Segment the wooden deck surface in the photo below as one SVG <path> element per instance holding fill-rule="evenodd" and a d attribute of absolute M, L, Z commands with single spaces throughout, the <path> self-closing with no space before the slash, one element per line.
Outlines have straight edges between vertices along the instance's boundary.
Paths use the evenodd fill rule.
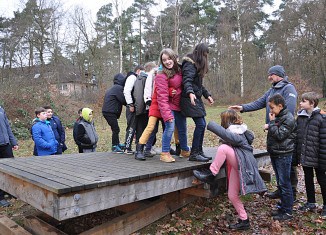
<path fill-rule="evenodd" d="M 138 161 L 134 159 L 134 155 L 118 154 L 114 154 L 106 152 L 97 152 L 99 153 L 77 154 L 66 154 L 58 156 L 34 157 L 6 159 L 0 159 L 0 188 L 55 218 L 61 220 L 117 206 L 192 187 L 192 170 L 209 166 L 210 162 L 204 163 L 188 161 L 187 159 L 176 157 L 176 163 L 164 163 L 159 160 L 159 156 L 149 158 L 145 161 Z M 215 156 L 216 148 L 205 148 L 205 153 L 210 156 Z M 256 155 L 266 155 L 265 151 L 256 150 Z"/>

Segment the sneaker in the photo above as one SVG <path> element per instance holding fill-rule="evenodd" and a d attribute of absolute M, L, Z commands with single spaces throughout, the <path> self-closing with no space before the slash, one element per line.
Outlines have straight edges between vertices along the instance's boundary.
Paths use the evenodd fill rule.
<path fill-rule="evenodd" d="M 312 203 L 306 202 L 304 205 L 299 207 L 298 209 L 303 212 L 314 211 L 318 208 L 317 207 L 316 203 Z"/>
<path fill-rule="evenodd" d="M 321 215 L 322 219 L 326 219 L 326 205 L 324 205 L 322 210 Z"/>
<path fill-rule="evenodd" d="M 118 146 L 120 145 L 115 145 L 113 146 L 112 147 L 112 153 L 116 153 L 120 154 L 124 153 L 123 150 Z"/>
<path fill-rule="evenodd" d="M 7 207 L 11 206 L 11 203 L 5 199 L 2 199 L 0 202 L 0 206 L 3 207 Z"/>
<path fill-rule="evenodd" d="M 282 209 L 279 208 L 275 210 L 272 210 L 271 215 L 272 216 L 276 216 L 280 214 L 284 213 Z"/>
<path fill-rule="evenodd" d="M 293 217 L 293 215 L 288 213 L 283 213 L 285 212 L 278 214 L 274 216 L 273 217 L 274 220 L 283 221 L 287 220 L 291 220 Z"/>
<path fill-rule="evenodd" d="M 269 192 L 267 193 L 267 197 L 271 198 L 272 199 L 276 199 L 280 198 L 280 193 L 278 189 L 277 190 L 273 192 Z"/>
<path fill-rule="evenodd" d="M 119 146 L 122 151 L 124 151 L 126 149 L 125 144 L 121 144 L 120 142 Z"/>
<path fill-rule="evenodd" d="M 182 150 L 181 149 L 180 156 L 182 158 L 189 158 L 190 154 L 190 151 Z"/>
<path fill-rule="evenodd" d="M 209 159 L 207 160 L 212 160 L 212 157 L 210 157 L 204 154 L 203 150 L 201 150 L 200 149 L 199 154 L 205 158 Z"/>
<path fill-rule="evenodd" d="M 238 222 L 234 224 L 230 224 L 229 227 L 230 229 L 239 230 L 245 230 L 250 229 L 250 225 L 249 218 L 245 220 L 238 219 Z"/>
<path fill-rule="evenodd" d="M 175 162 L 175 160 L 171 155 L 169 152 L 162 152 L 160 156 L 160 160 L 164 162 L 170 163 Z"/>
<path fill-rule="evenodd" d="M 176 156 L 176 151 L 173 149 L 171 147 L 169 152 L 171 156 L 172 155 Z"/>
<path fill-rule="evenodd" d="M 147 157 L 153 157 L 156 155 L 151 153 L 153 152 L 147 150 L 144 151 L 144 156 Z"/>
<path fill-rule="evenodd" d="M 130 149 L 126 149 L 125 148 L 124 153 L 130 155 L 135 154 L 133 153 L 135 152 Z"/>

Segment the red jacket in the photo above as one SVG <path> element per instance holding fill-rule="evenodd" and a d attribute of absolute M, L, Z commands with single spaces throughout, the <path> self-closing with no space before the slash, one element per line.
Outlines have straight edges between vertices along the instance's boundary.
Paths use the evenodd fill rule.
<path fill-rule="evenodd" d="M 151 103 L 149 110 L 149 116 L 153 116 L 159 118 L 159 119 L 162 118 L 158 105 L 157 98 L 157 88 L 155 83 L 155 79 L 154 82 L 154 88 L 152 96 Z"/>
<path fill-rule="evenodd" d="M 155 86 L 153 95 L 153 99 L 156 96 L 159 111 L 164 121 L 165 122 L 169 120 L 174 118 L 172 111 L 180 111 L 180 102 L 182 90 L 182 76 L 181 72 L 172 77 L 172 78 L 168 79 L 168 77 L 163 73 L 158 74 L 155 79 Z M 176 90 L 176 94 L 172 96 L 168 92 L 172 89 Z"/>

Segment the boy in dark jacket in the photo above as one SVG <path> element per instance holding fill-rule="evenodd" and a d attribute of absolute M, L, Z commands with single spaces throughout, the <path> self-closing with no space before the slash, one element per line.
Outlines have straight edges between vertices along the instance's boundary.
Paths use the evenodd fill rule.
<path fill-rule="evenodd" d="M 47 119 L 50 123 L 52 129 L 56 139 L 58 142 L 59 143 L 58 146 L 57 150 L 56 155 L 59 155 L 63 153 L 67 148 L 66 144 L 65 143 L 65 130 L 58 116 L 53 115 L 53 110 L 51 106 L 46 106 L 42 107 L 46 110 L 47 115 Z"/>
<path fill-rule="evenodd" d="M 272 212 L 273 219 L 282 221 L 292 219 L 293 197 L 293 193 L 290 178 L 292 156 L 294 148 L 295 128 L 296 125 L 294 117 L 286 107 L 284 98 L 279 93 L 269 98 L 268 104 L 270 109 L 269 118 L 270 122 L 268 127 L 267 142 L 267 149 L 270 155 L 271 161 L 276 177 L 278 187 L 281 194 L 281 205 L 279 209 Z"/>
<path fill-rule="evenodd" d="M 123 153 L 123 149 L 121 149 L 122 145 L 120 143 L 119 137 L 120 129 L 118 124 L 118 120 L 120 117 L 122 110 L 122 106 L 127 104 L 126 102 L 123 91 L 126 78 L 123 74 L 119 73 L 114 76 L 114 84 L 111 88 L 106 91 L 102 108 L 102 113 L 107 122 L 111 128 L 112 132 L 112 153 Z"/>
<path fill-rule="evenodd" d="M 303 166 L 305 185 L 307 197 L 307 202 L 298 209 L 305 212 L 316 210 L 317 208 L 315 195 L 314 176 L 314 170 L 320 186 L 324 204 L 322 214 L 323 219 L 326 219 L 326 179 L 325 175 L 326 169 L 326 126 L 324 123 L 326 122 L 326 115 L 321 114 L 321 110 L 317 106 L 319 101 L 316 92 L 308 92 L 303 94 L 300 103 L 301 110 L 298 111 L 296 136 L 295 147 L 293 155 L 293 159 L 297 160 Z"/>

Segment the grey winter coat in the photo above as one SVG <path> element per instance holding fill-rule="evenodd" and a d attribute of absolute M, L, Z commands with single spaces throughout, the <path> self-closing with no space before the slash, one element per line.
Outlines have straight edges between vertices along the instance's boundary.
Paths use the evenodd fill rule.
<path fill-rule="evenodd" d="M 207 126 L 207 129 L 211 131 L 217 135 L 222 139 L 224 143 L 230 145 L 235 151 L 239 166 L 240 190 L 241 196 L 250 193 L 259 193 L 267 191 L 265 184 L 259 173 L 257 162 L 253 154 L 253 148 L 251 145 L 253 141 L 254 137 L 253 133 L 251 131 L 247 130 L 247 126 L 245 124 L 239 125 L 232 125 L 227 129 L 216 123 L 217 122 L 210 121 Z"/>
<path fill-rule="evenodd" d="M 11 144 L 9 145 L 14 146 L 18 145 L 17 142 L 17 141 L 12 132 L 8 119 L 4 110 L 0 105 L 0 145 L 4 145 Z"/>
<path fill-rule="evenodd" d="M 258 110 L 265 108 L 266 108 L 266 118 L 265 123 L 268 124 L 270 120 L 269 121 L 269 117 L 270 109 L 269 111 L 268 101 L 270 97 L 276 94 L 278 94 L 282 95 L 285 100 L 286 105 L 289 111 L 294 115 L 296 107 L 297 99 L 297 92 L 293 84 L 288 81 L 287 77 L 282 80 L 272 85 L 272 87 L 261 97 L 255 101 L 252 102 L 247 104 L 242 104 L 243 110 L 240 112 L 248 112 Z"/>

